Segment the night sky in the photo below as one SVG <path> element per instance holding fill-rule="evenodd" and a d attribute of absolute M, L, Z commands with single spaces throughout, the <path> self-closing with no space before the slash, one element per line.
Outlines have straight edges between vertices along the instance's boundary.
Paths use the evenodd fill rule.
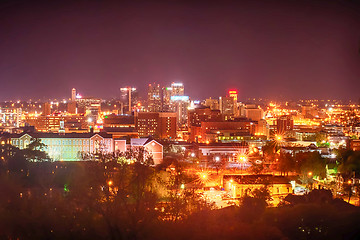
<path fill-rule="evenodd" d="M 238 88 L 240 100 L 249 97 L 287 98 L 360 99 L 360 8 L 355 1 L 293 1 L 204 1 L 200 2 L 186 1 L 147 2 L 133 1 L 128 2 L 96 1 L 10 1 L 0 3 L 0 100 L 59 98 L 70 97 L 71 88 L 75 87 L 84 95 L 108 98 L 118 96 L 120 87 L 129 85 L 139 88 L 143 96 L 150 81 L 166 84 L 176 81 L 185 83 L 185 92 L 194 99 L 223 95 L 231 88 Z"/>

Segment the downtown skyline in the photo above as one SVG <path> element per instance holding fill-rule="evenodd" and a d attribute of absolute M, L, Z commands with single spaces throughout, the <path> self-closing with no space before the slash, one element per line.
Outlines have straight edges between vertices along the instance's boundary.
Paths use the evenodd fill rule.
<path fill-rule="evenodd" d="M 259 97 L 274 99 L 278 98 L 294 100 L 304 98 L 359 100 L 357 90 L 360 86 L 360 66 L 359 41 L 360 17 L 356 10 L 358 6 L 353 2 L 345 3 L 338 1 L 300 2 L 274 1 L 258 4 L 249 1 L 206 4 L 178 1 L 163 3 L 127 2 L 122 3 L 104 2 L 42 2 L 8 1 L 0 5 L 2 20 L 0 26 L 4 31 L 0 43 L 0 78 L 2 85 L 0 100 L 16 100 L 60 98 L 67 97 L 69 90 L 74 87 L 80 90 L 86 95 L 104 98 L 119 96 L 119 87 L 130 86 L 138 87 L 140 94 L 145 97 L 147 84 L 155 82 L 165 85 L 172 82 L 182 82 L 186 87 L 186 94 L 195 100 L 224 95 L 230 89 L 238 89 L 240 98 Z"/>

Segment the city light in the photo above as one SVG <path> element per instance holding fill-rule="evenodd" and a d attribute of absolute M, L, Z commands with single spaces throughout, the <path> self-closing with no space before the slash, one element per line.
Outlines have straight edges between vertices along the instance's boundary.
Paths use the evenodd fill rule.
<path fill-rule="evenodd" d="M 58 4 L 55 0 L 33 4 L 20 2 L 15 4 L 0 4 L 2 33 L 0 44 L 1 53 L 0 150 L 1 176 L 0 213 L 1 239 L 183 239 L 327 239 L 356 238 L 360 203 L 360 116 L 358 50 L 360 19 L 356 13 L 360 7 L 352 1 L 286 1 L 244 3 L 237 1 L 195 4 L 189 1 L 171 1 L 167 3 L 113 3 L 109 1 Z"/>

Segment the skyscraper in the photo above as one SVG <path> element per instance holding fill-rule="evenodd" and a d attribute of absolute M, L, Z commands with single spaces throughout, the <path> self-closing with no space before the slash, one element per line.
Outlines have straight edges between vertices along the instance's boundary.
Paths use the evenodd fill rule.
<path fill-rule="evenodd" d="M 160 85 L 158 84 L 152 83 L 154 84 L 149 84 L 148 91 L 148 100 L 147 98 L 148 104 L 148 110 L 151 112 L 159 112 L 162 110 L 161 91 Z"/>
<path fill-rule="evenodd" d="M 132 87 L 123 87 L 125 88 L 120 88 L 120 100 L 124 107 L 126 107 L 126 109 L 130 114 L 132 111 L 132 106 L 134 106 L 137 102 L 138 101 L 137 94 L 137 89 Z M 121 110 L 123 110 L 122 108 Z"/>
<path fill-rule="evenodd" d="M 236 103 L 238 99 L 238 94 L 237 90 L 229 90 L 228 94 L 229 92 L 229 97 L 232 97 Z"/>
<path fill-rule="evenodd" d="M 74 88 L 72 88 L 71 95 L 71 101 L 75 102 L 76 100 L 76 89 Z"/>
<path fill-rule="evenodd" d="M 166 112 L 170 112 L 174 111 L 172 106 L 171 104 L 171 100 L 172 88 L 170 87 L 163 87 L 162 90 L 162 111 Z"/>
<path fill-rule="evenodd" d="M 181 83 L 177 83 L 173 82 L 171 85 L 171 96 L 184 96 L 184 85 Z"/>
<path fill-rule="evenodd" d="M 219 104 L 220 110 L 222 114 L 230 116 L 234 116 L 236 108 L 236 103 L 233 97 L 220 97 L 219 100 Z"/>

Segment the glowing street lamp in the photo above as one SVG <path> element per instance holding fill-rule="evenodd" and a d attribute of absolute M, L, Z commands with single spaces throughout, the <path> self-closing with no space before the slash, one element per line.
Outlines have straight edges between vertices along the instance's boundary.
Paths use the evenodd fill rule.
<path fill-rule="evenodd" d="M 237 159 L 239 159 L 237 160 L 243 163 L 247 161 L 247 157 L 244 155 L 238 155 Z"/>
<path fill-rule="evenodd" d="M 284 138 L 280 135 L 277 135 L 275 136 L 277 141 L 282 141 L 283 139 Z"/>

